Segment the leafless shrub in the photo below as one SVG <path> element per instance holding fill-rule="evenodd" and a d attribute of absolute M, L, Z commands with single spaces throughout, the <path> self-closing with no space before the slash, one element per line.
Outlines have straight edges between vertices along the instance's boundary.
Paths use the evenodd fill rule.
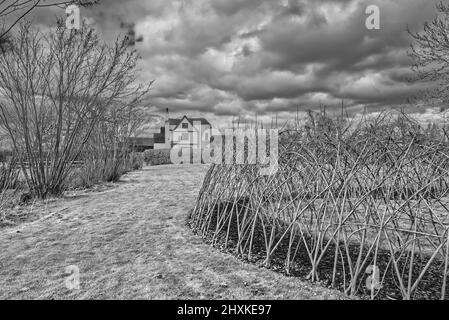
<path fill-rule="evenodd" d="M 170 150 L 156 150 L 152 149 L 154 150 L 146 150 L 144 153 L 144 161 L 146 165 L 157 165 L 170 164 L 172 163 L 170 159 Z"/>
<path fill-rule="evenodd" d="M 0 165 L 0 191 L 11 189 L 15 189 L 17 185 L 19 175 L 20 171 L 17 167 L 17 161 L 16 156 L 12 156 L 8 162 L 1 162 Z"/>
<path fill-rule="evenodd" d="M 57 28 L 46 35 L 34 29 L 28 24 L 21 25 L 18 35 L 13 38 L 12 49 L 0 56 L 0 86 L 6 99 L 6 103 L 0 103 L 0 125 L 4 127 L 9 134 L 15 153 L 20 155 L 19 161 L 26 180 L 33 194 L 41 198 L 60 194 L 63 190 L 64 183 L 75 162 L 79 160 L 93 133 L 101 133 L 102 128 L 106 126 L 109 114 L 117 114 L 116 109 L 126 109 L 137 104 L 139 100 L 148 92 L 149 87 L 135 85 L 137 55 L 135 51 L 130 51 L 126 44 L 126 39 L 118 39 L 112 47 L 102 43 L 93 29 L 85 24 L 77 31 L 65 29 L 61 20 Z"/>
<path fill-rule="evenodd" d="M 425 96 L 442 100 L 447 103 L 449 98 L 448 92 L 449 68 L 448 58 L 449 52 L 449 39 L 447 35 L 449 32 L 449 5 L 441 2 L 436 5 L 437 15 L 432 21 L 425 22 L 424 29 L 420 32 L 413 32 L 409 29 L 409 33 L 413 40 L 409 54 L 413 60 L 413 64 L 412 68 L 415 72 L 417 76 L 417 80 L 427 82 L 432 85 L 425 94 Z"/>
<path fill-rule="evenodd" d="M 141 99 L 149 90 L 144 90 L 133 96 L 132 100 L 125 104 L 112 104 L 103 115 L 101 120 L 95 128 L 86 146 L 83 156 L 86 165 L 81 169 L 80 174 L 86 177 L 88 182 L 85 186 L 89 186 L 96 181 L 107 181 L 114 182 L 119 180 L 122 175 L 132 170 L 137 170 L 142 168 L 143 164 L 143 156 L 135 153 L 130 149 L 126 142 L 127 138 L 136 134 L 142 124 L 148 117 L 144 109 L 139 106 Z"/>

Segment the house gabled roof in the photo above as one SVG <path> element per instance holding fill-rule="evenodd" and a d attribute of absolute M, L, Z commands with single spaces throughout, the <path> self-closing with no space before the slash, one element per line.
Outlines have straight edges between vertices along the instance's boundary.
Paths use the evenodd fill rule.
<path fill-rule="evenodd" d="M 201 125 L 209 125 L 211 126 L 210 122 L 204 118 L 188 118 L 189 121 L 193 124 L 195 122 L 201 122 Z"/>
<path fill-rule="evenodd" d="M 176 126 L 174 130 L 178 129 L 177 128 L 184 119 L 187 119 L 192 126 L 193 126 L 194 122 L 200 122 L 202 126 L 203 125 L 207 125 L 211 126 L 210 122 L 204 118 L 188 118 L 188 117 L 184 115 L 181 119 L 168 119 L 169 125 L 173 125 Z"/>
<path fill-rule="evenodd" d="M 168 121 L 169 125 L 173 125 L 178 126 L 179 124 L 182 120 L 183 119 L 168 119 Z"/>

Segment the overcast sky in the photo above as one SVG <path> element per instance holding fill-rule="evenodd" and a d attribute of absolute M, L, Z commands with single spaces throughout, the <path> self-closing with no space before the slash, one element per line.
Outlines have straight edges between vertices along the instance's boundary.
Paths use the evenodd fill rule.
<path fill-rule="evenodd" d="M 435 1 L 430 0 L 195 0 L 102 0 L 102 4 L 88 11 L 82 11 L 83 16 L 88 16 L 103 33 L 105 38 L 112 39 L 120 32 L 120 22 L 136 22 L 136 33 L 143 36 L 143 41 L 136 46 L 141 55 L 142 81 L 156 80 L 148 105 L 160 110 L 169 109 L 171 113 L 203 114 L 215 119 L 235 117 L 271 116 L 276 113 L 286 116 L 297 110 L 318 109 L 320 104 L 328 105 L 328 109 L 339 109 L 343 98 L 349 110 L 361 112 L 366 105 L 368 112 L 401 104 L 419 89 L 420 85 L 409 83 L 410 63 L 407 53 L 411 40 L 406 30 L 407 24 L 413 31 L 421 30 L 423 22 L 435 17 Z M 380 9 L 381 30 L 366 30 L 366 7 L 370 5 L 378 5 Z M 51 23 L 54 19 L 53 15 L 40 11 L 36 16 L 44 23 Z"/>

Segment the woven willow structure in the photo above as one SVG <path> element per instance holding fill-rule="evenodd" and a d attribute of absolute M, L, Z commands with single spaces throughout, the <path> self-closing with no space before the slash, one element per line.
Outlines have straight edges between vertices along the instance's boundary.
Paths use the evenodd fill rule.
<path fill-rule="evenodd" d="M 449 205 L 449 145 L 443 132 L 424 130 L 407 117 L 384 114 L 375 120 L 362 122 L 356 128 L 337 125 L 327 119 L 314 122 L 310 129 L 286 129 L 279 137 L 279 169 L 275 175 L 259 176 L 257 165 L 211 165 L 194 208 L 189 218 L 189 224 L 194 231 L 213 244 L 234 253 L 243 259 L 282 271 L 289 275 L 303 277 L 339 289 L 352 296 L 357 295 L 373 299 L 447 299 Z"/>

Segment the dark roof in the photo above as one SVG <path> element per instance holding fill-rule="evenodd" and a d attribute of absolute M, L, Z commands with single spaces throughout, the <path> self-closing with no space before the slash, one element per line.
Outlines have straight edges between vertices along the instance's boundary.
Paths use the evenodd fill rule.
<path fill-rule="evenodd" d="M 194 121 L 195 122 L 201 122 L 201 125 L 211 125 L 209 121 L 204 118 L 189 118 L 185 116 L 180 119 L 168 119 L 169 125 L 173 125 L 178 126 L 185 117 L 193 126 Z"/>
<path fill-rule="evenodd" d="M 182 119 L 168 119 L 169 125 L 174 125 L 176 126 L 180 124 L 178 123 L 180 123 Z"/>
<path fill-rule="evenodd" d="M 126 139 L 126 143 L 129 144 L 137 146 L 153 146 L 154 144 L 154 138 L 144 137 L 129 137 L 127 138 Z"/>

